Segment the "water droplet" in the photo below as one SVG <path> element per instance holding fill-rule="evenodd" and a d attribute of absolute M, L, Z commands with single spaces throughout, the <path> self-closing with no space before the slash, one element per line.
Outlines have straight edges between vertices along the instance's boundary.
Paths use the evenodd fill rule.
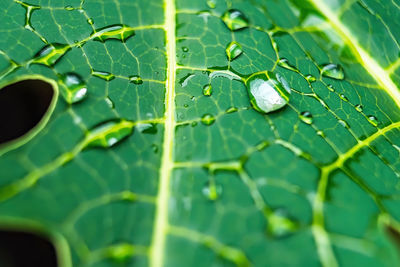
<path fill-rule="evenodd" d="M 213 182 L 211 181 L 206 183 L 202 190 L 203 195 L 209 199 L 210 200 L 214 201 L 218 199 L 222 192 L 222 186 L 218 185 L 217 185 Z"/>
<path fill-rule="evenodd" d="M 235 107 L 231 107 L 227 109 L 226 112 L 226 113 L 230 114 L 228 113 L 233 113 L 238 111 L 239 110 Z"/>
<path fill-rule="evenodd" d="M 188 73 L 188 74 L 184 76 L 184 77 L 179 80 L 179 84 L 183 87 L 186 87 L 190 80 L 191 79 L 196 76 L 192 73 Z"/>
<path fill-rule="evenodd" d="M 216 70 L 218 71 L 213 71 L 209 74 L 209 78 L 212 79 L 218 77 L 222 77 L 227 78 L 231 80 L 241 80 L 241 77 L 229 70 Z"/>
<path fill-rule="evenodd" d="M 93 19 L 92 18 L 88 18 L 87 20 L 88 24 L 93 25 L 94 23 Z"/>
<path fill-rule="evenodd" d="M 378 121 L 377 117 L 373 116 L 374 115 L 371 115 L 367 116 L 367 118 L 370 124 L 371 123 L 373 126 L 377 127 L 378 125 Z"/>
<path fill-rule="evenodd" d="M 249 23 L 248 20 L 241 11 L 235 9 L 231 9 L 229 10 L 228 10 L 223 14 L 222 19 L 223 21 L 230 30 L 234 31 L 242 29 L 247 28 Z"/>
<path fill-rule="evenodd" d="M 215 117 L 210 114 L 206 114 L 201 118 L 201 122 L 205 125 L 212 125 L 215 121 Z"/>
<path fill-rule="evenodd" d="M 291 91 L 286 81 L 279 74 L 275 75 L 270 72 L 255 75 L 245 82 L 246 84 L 251 103 L 255 110 L 263 113 L 267 113 L 275 111 L 280 109 L 286 105 L 289 101 Z"/>
<path fill-rule="evenodd" d="M 231 61 L 241 55 L 243 52 L 242 48 L 240 44 L 234 41 L 233 41 L 227 45 L 226 50 L 226 54 L 228 58 L 229 61 Z"/>
<path fill-rule="evenodd" d="M 282 214 L 282 212 L 276 211 L 268 216 L 268 221 L 267 232 L 273 236 L 276 237 L 281 237 L 286 236 L 291 233 L 295 231 L 298 227 L 297 224 Z"/>
<path fill-rule="evenodd" d="M 318 135 L 322 137 L 326 137 L 325 133 L 323 131 L 319 130 L 317 131 L 317 135 Z"/>
<path fill-rule="evenodd" d="M 296 72 L 298 71 L 296 67 L 292 66 L 286 58 L 283 58 L 278 61 L 278 65 L 282 67 L 290 70 Z"/>
<path fill-rule="evenodd" d="M 98 71 L 92 70 L 92 73 L 91 74 L 96 77 L 98 77 L 104 80 L 109 81 L 113 80 L 115 77 L 115 75 L 108 72 L 102 71 Z"/>
<path fill-rule="evenodd" d="M 197 126 L 198 123 L 195 121 L 194 120 L 191 124 L 192 128 L 193 127 Z"/>
<path fill-rule="evenodd" d="M 323 66 L 321 70 L 321 74 L 326 77 L 327 77 L 340 80 L 344 79 L 344 71 L 342 67 L 340 65 L 334 64 L 330 63 L 332 64 L 327 64 Z"/>
<path fill-rule="evenodd" d="M 151 147 L 152 147 L 152 151 L 155 153 L 157 153 L 159 149 L 157 145 L 156 144 L 152 144 Z"/>
<path fill-rule="evenodd" d="M 329 91 L 334 92 L 335 90 L 333 86 L 334 85 L 329 84 L 327 87 Z"/>
<path fill-rule="evenodd" d="M 308 111 L 305 111 L 300 113 L 299 117 L 304 123 L 309 124 L 309 125 L 313 123 L 313 118 L 312 114 Z"/>
<path fill-rule="evenodd" d="M 129 79 L 130 82 L 135 84 L 138 85 L 143 84 L 143 81 L 141 77 L 137 75 L 132 75 L 134 76 L 130 76 Z"/>
<path fill-rule="evenodd" d="M 108 97 L 106 97 L 105 100 L 109 107 L 113 109 L 115 108 L 115 105 L 113 101 Z"/>
<path fill-rule="evenodd" d="M 75 10 L 73 9 L 75 8 L 70 5 L 66 6 L 63 8 L 68 11 L 70 11 Z"/>
<path fill-rule="evenodd" d="M 212 94 L 212 88 L 211 84 L 208 84 L 204 86 L 203 89 L 203 95 L 206 96 L 211 96 Z"/>
<path fill-rule="evenodd" d="M 153 123 L 137 123 L 135 127 L 139 132 L 149 134 L 156 134 L 158 130 L 157 129 L 157 125 Z"/>
<path fill-rule="evenodd" d="M 121 263 L 126 261 L 130 259 L 135 252 L 135 248 L 130 244 L 117 244 L 119 245 L 114 245 L 107 248 L 105 254 L 108 258 Z"/>
<path fill-rule="evenodd" d="M 60 88 L 60 92 L 68 104 L 76 103 L 82 100 L 86 97 L 87 93 L 87 87 L 86 85 L 80 76 L 74 73 L 68 73 L 66 74 L 61 76 L 60 81 L 61 86 Z"/>
<path fill-rule="evenodd" d="M 363 106 L 361 104 L 357 104 L 356 106 L 355 104 L 355 108 L 358 112 L 362 112 L 363 110 Z"/>
<path fill-rule="evenodd" d="M 186 47 L 182 47 L 182 51 L 184 52 L 188 52 L 190 50 Z"/>
<path fill-rule="evenodd" d="M 315 77 L 311 75 L 308 75 L 305 77 L 309 83 L 312 83 L 316 81 L 316 78 Z"/>
<path fill-rule="evenodd" d="M 214 9 L 216 6 L 216 0 L 207 0 L 206 2 L 208 7 L 212 9 Z"/>
<path fill-rule="evenodd" d="M 92 33 L 93 40 L 103 42 L 110 39 L 116 39 L 121 41 L 124 42 L 130 38 L 131 37 L 135 35 L 135 31 L 131 27 L 121 24 L 117 24 L 115 25 L 107 26 L 96 30 L 96 31 Z"/>
<path fill-rule="evenodd" d="M 86 143 L 85 147 L 99 147 L 108 148 L 118 143 L 133 133 L 134 125 L 133 121 L 129 121 L 122 119 L 120 120 L 114 120 L 103 123 L 95 127 L 89 131 L 86 137 Z"/>
<path fill-rule="evenodd" d="M 340 94 L 339 97 L 344 101 L 348 102 L 348 98 L 343 94 Z"/>
<path fill-rule="evenodd" d="M 54 43 L 52 44 L 47 45 L 40 50 L 31 61 L 32 63 L 41 64 L 48 66 L 52 66 L 53 65 L 71 48 L 69 45 L 65 44 Z"/>
<path fill-rule="evenodd" d="M 188 108 L 190 106 L 187 104 L 182 105 L 186 108 Z"/>
<path fill-rule="evenodd" d="M 350 128 L 347 122 L 341 119 L 339 119 L 338 122 L 340 125 L 348 129 L 349 128 Z"/>

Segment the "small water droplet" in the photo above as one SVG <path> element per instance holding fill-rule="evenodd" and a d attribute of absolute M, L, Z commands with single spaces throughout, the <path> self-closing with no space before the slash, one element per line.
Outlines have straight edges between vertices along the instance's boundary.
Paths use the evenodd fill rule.
<path fill-rule="evenodd" d="M 114 25 L 108 26 L 98 29 L 92 33 L 93 40 L 103 42 L 110 39 L 116 39 L 122 41 L 120 42 L 124 42 L 126 41 L 131 37 L 135 35 L 135 31 L 131 27 L 121 24 L 118 24 Z"/>
<path fill-rule="evenodd" d="M 104 80 L 109 81 L 113 80 L 115 77 L 115 75 L 111 73 L 103 71 L 100 71 L 92 70 L 92 73 L 91 73 L 93 76 L 98 77 Z"/>
<path fill-rule="evenodd" d="M 156 144 L 152 144 L 151 147 L 152 147 L 152 151 L 155 153 L 157 153 L 159 149 L 157 145 Z"/>
<path fill-rule="evenodd" d="M 348 129 L 349 128 L 350 128 L 347 122 L 341 119 L 339 119 L 338 122 L 340 125 Z"/>
<path fill-rule="evenodd" d="M 143 81 L 141 77 L 137 75 L 132 75 L 134 76 L 130 76 L 129 79 L 130 82 L 135 84 L 138 85 L 143 84 Z"/>
<path fill-rule="evenodd" d="M 295 231 L 298 227 L 297 224 L 288 218 L 280 211 L 275 211 L 275 212 L 269 215 L 268 218 L 268 223 L 267 230 L 268 234 L 269 234 L 275 237 L 283 237 L 288 235 Z"/>
<path fill-rule="evenodd" d="M 75 8 L 70 5 L 66 6 L 63 8 L 68 11 L 70 11 L 75 10 L 73 9 Z"/>
<path fill-rule="evenodd" d="M 188 108 L 190 106 L 187 104 L 182 105 L 186 108 Z"/>
<path fill-rule="evenodd" d="M 119 263 L 125 262 L 130 259 L 135 252 L 135 248 L 130 244 L 126 244 L 122 244 L 114 245 L 107 248 L 104 253 L 106 257 L 115 261 Z"/>
<path fill-rule="evenodd" d="M 317 131 L 317 135 L 318 135 L 322 137 L 326 137 L 325 133 L 323 131 L 319 130 Z"/>
<path fill-rule="evenodd" d="M 115 107 L 115 105 L 113 101 L 107 96 L 105 99 L 106 102 L 110 108 L 114 109 Z"/>
<path fill-rule="evenodd" d="M 205 125 L 212 125 L 215 121 L 215 117 L 213 115 L 209 114 L 206 114 L 201 118 L 201 122 Z"/>
<path fill-rule="evenodd" d="M 191 124 L 192 128 L 193 127 L 197 126 L 198 123 L 195 121 L 194 120 Z"/>
<path fill-rule="evenodd" d="M 315 77 L 311 75 L 308 75 L 305 77 L 309 83 L 312 83 L 316 81 L 316 78 Z"/>
<path fill-rule="evenodd" d="M 357 104 L 356 106 L 355 104 L 355 108 L 358 112 L 362 112 L 363 110 L 363 106 L 361 104 Z"/>
<path fill-rule="evenodd" d="M 286 58 L 283 58 L 278 61 L 278 65 L 282 67 L 290 70 L 296 72 L 298 71 L 296 67 L 292 66 Z"/>
<path fill-rule="evenodd" d="M 305 111 L 300 113 L 299 117 L 304 123 L 309 124 L 309 125 L 313 123 L 313 118 L 312 114 L 308 111 Z"/>
<path fill-rule="evenodd" d="M 222 187 L 221 185 L 217 185 L 213 182 L 211 181 L 206 183 L 202 190 L 203 195 L 210 200 L 214 201 L 218 199 L 222 192 Z"/>
<path fill-rule="evenodd" d="M 133 133 L 134 125 L 133 121 L 129 121 L 122 119 L 120 120 L 114 120 L 106 122 L 94 127 L 93 129 L 89 131 L 86 137 L 86 143 L 85 147 L 97 147 L 108 148 L 118 143 Z"/>
<path fill-rule="evenodd" d="M 343 68 L 339 65 L 330 63 L 330 64 L 323 65 L 322 70 L 321 68 L 321 73 L 323 76 L 331 78 L 340 80 L 344 79 L 344 72 Z"/>
<path fill-rule="evenodd" d="M 269 113 L 278 110 L 282 108 L 288 104 L 291 91 L 289 86 L 282 76 L 278 74 L 274 75 L 271 71 L 266 73 L 258 74 L 250 78 L 246 83 L 247 88 L 251 103 L 255 110 L 264 113 Z"/>
<path fill-rule="evenodd" d="M 344 101 L 348 102 L 348 98 L 343 94 L 340 94 L 339 97 Z"/>
<path fill-rule="evenodd" d="M 242 29 L 247 28 L 249 24 L 248 20 L 242 12 L 238 10 L 234 9 L 229 9 L 231 10 L 228 10 L 223 14 L 222 19 L 225 24 L 230 30 L 234 31 Z"/>
<path fill-rule="evenodd" d="M 212 94 L 212 88 L 211 84 L 208 84 L 204 86 L 203 89 L 203 95 L 206 96 L 211 96 Z"/>
<path fill-rule="evenodd" d="M 31 62 L 33 63 L 46 65 L 47 66 L 51 66 L 55 64 L 71 47 L 69 45 L 65 44 L 54 43 L 45 46 L 37 53 Z"/>
<path fill-rule="evenodd" d="M 92 18 L 88 18 L 87 20 L 88 24 L 93 25 L 94 24 L 94 20 Z"/>
<path fill-rule="evenodd" d="M 156 134 L 158 130 L 157 129 L 157 125 L 153 123 L 137 123 L 135 127 L 139 132 L 149 134 Z"/>
<path fill-rule="evenodd" d="M 62 86 L 60 87 L 60 91 L 67 103 L 71 104 L 76 103 L 82 100 L 86 97 L 87 93 L 87 87 L 85 83 L 79 75 L 74 73 L 67 73 L 63 75 L 62 75 L 59 81 Z"/>
<path fill-rule="evenodd" d="M 329 84 L 327 87 L 329 91 L 334 92 L 335 90 L 333 86 L 334 85 Z"/>
<path fill-rule="evenodd" d="M 188 52 L 190 50 L 186 47 L 182 47 L 182 51 L 184 52 Z"/>
<path fill-rule="evenodd" d="M 228 113 L 233 113 L 238 111 L 239 110 L 235 107 L 231 107 L 227 109 L 226 112 L 226 113 L 230 114 Z"/>
<path fill-rule="evenodd" d="M 370 124 L 371 123 L 373 126 L 377 127 L 378 125 L 378 121 L 377 117 L 373 116 L 374 115 L 371 115 L 367 116 L 367 118 Z"/>
<path fill-rule="evenodd" d="M 207 0 L 206 2 L 208 7 L 212 9 L 214 9 L 216 6 L 216 0 Z"/>
<path fill-rule="evenodd" d="M 226 54 L 227 56 L 229 61 L 231 61 L 238 57 L 239 56 L 243 53 L 242 46 L 238 43 L 234 41 L 233 41 L 229 43 L 226 48 Z"/>

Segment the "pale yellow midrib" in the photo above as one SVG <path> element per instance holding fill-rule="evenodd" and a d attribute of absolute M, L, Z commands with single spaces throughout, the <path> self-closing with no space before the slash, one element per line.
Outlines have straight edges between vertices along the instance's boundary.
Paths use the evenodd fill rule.
<path fill-rule="evenodd" d="M 167 79 L 166 84 L 165 109 L 164 139 L 163 140 L 163 151 L 160 170 L 159 187 L 156 202 L 156 210 L 150 257 L 150 266 L 155 267 L 163 267 L 165 247 L 165 243 L 168 225 L 168 213 L 169 191 L 170 178 L 173 167 L 173 146 L 175 127 L 176 123 L 175 118 L 175 109 L 174 102 L 175 88 L 176 58 L 175 60 L 176 50 L 175 23 L 175 15 L 176 13 L 174 0 L 165 0 L 165 5 L 164 9 L 166 38 L 167 54 Z"/>
<path fill-rule="evenodd" d="M 369 73 L 381 87 L 383 89 L 390 95 L 400 109 L 400 90 L 392 80 L 389 73 L 383 68 L 379 64 L 379 63 L 370 56 L 352 35 L 351 31 L 342 23 L 337 15 L 324 2 L 324 0 L 309 0 L 315 7 L 318 10 L 325 16 L 327 21 L 331 26 L 350 48 L 355 56 L 358 57 L 359 62 Z"/>

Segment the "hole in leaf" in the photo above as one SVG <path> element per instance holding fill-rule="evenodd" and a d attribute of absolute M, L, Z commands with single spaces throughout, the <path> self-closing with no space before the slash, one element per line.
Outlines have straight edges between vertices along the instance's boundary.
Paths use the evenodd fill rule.
<path fill-rule="evenodd" d="M 8 85 L 0 90 L 0 144 L 8 142 L 24 135 L 34 128 L 42 119 L 45 115 L 51 104 L 53 98 L 54 92 L 53 88 L 51 84 L 42 80 L 36 79 L 24 80 Z"/>
<path fill-rule="evenodd" d="M 57 267 L 57 261 L 56 250 L 50 241 L 41 236 L 31 233 L 16 231 L 10 231 L 0 230 L 0 265 L 7 267 L 41 266 L 42 267 Z"/>

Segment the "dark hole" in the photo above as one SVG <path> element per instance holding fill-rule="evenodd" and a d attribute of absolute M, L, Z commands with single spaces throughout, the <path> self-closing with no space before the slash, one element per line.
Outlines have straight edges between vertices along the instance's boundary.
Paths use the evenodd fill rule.
<path fill-rule="evenodd" d="M 46 239 L 34 234 L 25 232 L 11 231 L 0 230 L 0 266 L 5 267 L 27 267 L 31 266 L 50 267 L 56 267 L 57 265 L 56 251 L 52 244 Z"/>
<path fill-rule="evenodd" d="M 38 124 L 45 114 L 49 107 L 54 93 L 52 86 L 48 83 L 41 80 L 24 80 L 7 86 L 0 90 L 0 144 L 7 142 L 22 136 Z"/>

